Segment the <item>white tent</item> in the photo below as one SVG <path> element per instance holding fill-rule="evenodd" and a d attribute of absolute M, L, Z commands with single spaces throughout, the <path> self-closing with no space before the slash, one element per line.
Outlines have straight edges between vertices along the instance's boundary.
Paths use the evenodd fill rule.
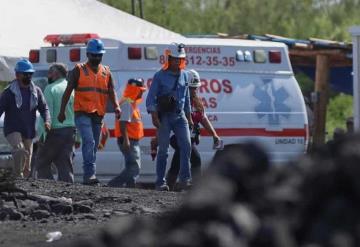
<path fill-rule="evenodd" d="M 14 77 L 13 72 L 14 65 L 19 57 L 27 57 L 30 49 L 37 49 L 44 44 L 42 39 L 48 34 L 94 33 L 96 33 L 105 38 L 121 39 L 123 38 L 166 39 L 178 38 L 182 36 L 156 25 L 111 7 L 96 0 L 1 0 L 0 4 L 2 24 L 0 26 L 0 81 L 10 80 Z"/>

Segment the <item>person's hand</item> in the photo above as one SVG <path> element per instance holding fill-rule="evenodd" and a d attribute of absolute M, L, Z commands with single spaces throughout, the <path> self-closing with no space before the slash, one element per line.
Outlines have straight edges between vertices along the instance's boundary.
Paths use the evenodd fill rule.
<path fill-rule="evenodd" d="M 48 133 L 51 129 L 51 124 L 49 122 L 45 122 L 44 127 L 46 132 Z"/>
<path fill-rule="evenodd" d="M 123 149 L 126 153 L 127 152 L 130 150 L 130 143 L 129 139 L 125 139 L 124 137 L 123 145 L 122 143 Z"/>
<path fill-rule="evenodd" d="M 193 130 L 194 126 L 194 121 L 193 123 L 191 116 L 188 120 L 189 129 Z"/>
<path fill-rule="evenodd" d="M 99 142 L 98 149 L 99 151 L 103 150 L 104 146 L 100 143 Z"/>
<path fill-rule="evenodd" d="M 74 143 L 75 149 L 76 149 L 80 148 L 81 144 L 81 143 L 77 141 Z"/>
<path fill-rule="evenodd" d="M 155 127 L 158 128 L 160 127 L 160 121 L 158 115 L 158 113 L 156 112 L 152 112 L 151 114 L 152 118 L 152 122 Z"/>
<path fill-rule="evenodd" d="M 119 106 L 115 108 L 115 115 L 116 119 L 120 119 L 121 115 L 121 110 Z"/>
<path fill-rule="evenodd" d="M 57 118 L 60 123 L 64 123 L 63 122 L 66 118 L 66 116 L 64 112 L 61 112 L 59 113 Z"/>
<path fill-rule="evenodd" d="M 214 146 L 218 146 L 220 142 L 220 140 L 219 136 L 215 135 L 214 134 L 213 139 Z"/>

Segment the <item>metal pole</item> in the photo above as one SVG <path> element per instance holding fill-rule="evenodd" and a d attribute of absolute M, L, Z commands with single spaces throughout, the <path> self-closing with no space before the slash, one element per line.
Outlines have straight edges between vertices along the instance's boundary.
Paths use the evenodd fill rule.
<path fill-rule="evenodd" d="M 143 0 L 139 0 L 140 15 L 140 18 L 144 19 L 142 18 L 144 18 L 143 11 Z"/>
<path fill-rule="evenodd" d="M 131 0 L 131 7 L 132 15 L 135 15 L 135 0 Z"/>
<path fill-rule="evenodd" d="M 354 130 L 355 132 L 359 132 L 360 126 L 360 79 L 359 75 L 360 69 L 360 26 L 354 26 L 349 29 L 350 33 L 352 34 L 353 56 L 353 103 L 354 125 Z"/>

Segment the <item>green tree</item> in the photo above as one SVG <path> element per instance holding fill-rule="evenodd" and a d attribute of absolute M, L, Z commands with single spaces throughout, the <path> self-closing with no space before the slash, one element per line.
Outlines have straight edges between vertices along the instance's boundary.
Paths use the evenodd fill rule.
<path fill-rule="evenodd" d="M 352 107 L 353 103 L 353 100 L 351 96 L 343 94 L 337 94 L 339 95 L 335 96 L 329 100 L 329 102 L 327 110 L 326 131 L 327 129 L 327 139 L 331 139 L 333 134 L 334 129 L 337 127 L 343 128 L 345 129 L 346 118 L 353 115 Z"/>

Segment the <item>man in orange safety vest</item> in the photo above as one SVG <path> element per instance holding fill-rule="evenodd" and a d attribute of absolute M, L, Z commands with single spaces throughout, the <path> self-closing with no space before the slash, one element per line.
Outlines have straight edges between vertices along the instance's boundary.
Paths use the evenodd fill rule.
<path fill-rule="evenodd" d="M 92 39 L 88 41 L 86 52 L 88 60 L 86 63 L 78 64 L 75 67 L 69 74 L 67 87 L 63 95 L 61 107 L 58 117 L 59 122 L 63 122 L 65 118 L 65 108 L 73 90 L 75 90 L 74 104 L 75 120 L 76 127 L 80 134 L 82 145 L 83 167 L 84 173 L 83 178 L 84 184 L 91 185 L 96 185 L 100 183 L 96 177 L 96 164 L 95 166 L 96 157 L 103 118 L 106 112 L 108 97 L 114 106 L 116 118 L 119 118 L 121 111 L 117 102 L 117 97 L 115 92 L 114 85 L 110 70 L 108 67 L 101 64 L 103 54 L 105 53 L 104 44 L 100 39 Z"/>

